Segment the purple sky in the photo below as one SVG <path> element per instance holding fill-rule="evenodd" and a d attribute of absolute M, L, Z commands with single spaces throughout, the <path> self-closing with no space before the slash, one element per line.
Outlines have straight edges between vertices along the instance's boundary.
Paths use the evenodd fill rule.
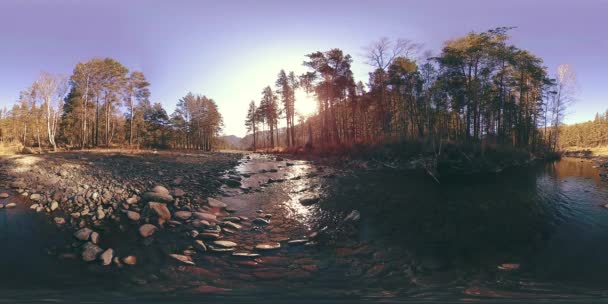
<path fill-rule="evenodd" d="M 405 1 L 330 1 L 157 1 L 1 0 L 0 5 L 0 106 L 11 106 L 18 97 L 19 91 L 30 85 L 41 71 L 69 75 L 76 63 L 96 56 L 115 58 L 131 69 L 142 70 L 151 83 L 152 102 L 161 102 L 171 114 L 178 99 L 189 91 L 208 95 L 216 100 L 225 119 L 225 133 L 242 136 L 245 132 L 243 120 L 248 102 L 252 99 L 259 100 L 262 88 L 273 83 L 280 68 L 300 72 L 306 70 L 301 66 L 305 53 L 337 47 L 354 56 L 353 70 L 357 79 L 366 82 L 369 69 L 361 60 L 362 47 L 383 36 L 407 38 L 424 44 L 425 48 L 437 52 L 445 40 L 473 31 L 481 31 L 500 26 L 518 26 L 512 33 L 512 42 L 541 56 L 553 75 L 558 64 L 570 63 L 577 74 L 579 85 L 578 101 L 571 109 L 567 122 L 590 120 L 594 113 L 608 109 L 608 58 L 608 20 L 608 1 L 596 0 L 561 1 L 551 0 Z M 301 98 L 299 109 L 308 112 L 313 108 L 310 99 Z"/>

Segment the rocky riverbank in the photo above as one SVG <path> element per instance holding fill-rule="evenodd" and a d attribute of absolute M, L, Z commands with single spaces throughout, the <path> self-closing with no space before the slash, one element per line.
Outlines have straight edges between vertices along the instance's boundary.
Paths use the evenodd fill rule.
<path fill-rule="evenodd" d="M 18 155 L 2 158 L 1 174 L 3 178 L 1 198 L 6 199 L 17 196 L 35 212 L 47 214 L 60 230 L 72 230 L 75 241 L 70 248 L 58 249 L 57 254 L 63 258 L 79 257 L 86 262 L 98 262 L 103 266 L 137 265 L 138 257 L 127 245 L 120 249 L 121 242 L 112 240 L 122 239 L 117 234 L 129 235 L 128 231 L 137 231 L 145 243 L 152 243 L 151 238 L 157 231 L 187 224 L 199 228 L 215 227 L 218 215 L 226 215 L 226 205 L 209 197 L 217 194 L 223 182 L 221 177 L 225 171 L 235 166 L 241 154 L 212 153 L 152 153 L 84 152 L 80 153 L 59 153 L 34 155 Z M 0 204 L 4 208 L 16 207 L 14 197 L 10 203 Z"/>

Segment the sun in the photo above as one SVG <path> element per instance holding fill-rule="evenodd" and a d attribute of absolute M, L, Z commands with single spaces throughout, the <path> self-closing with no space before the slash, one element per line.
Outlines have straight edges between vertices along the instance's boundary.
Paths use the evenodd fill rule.
<path fill-rule="evenodd" d="M 313 114 L 317 113 L 318 103 L 314 95 L 312 94 L 307 94 L 303 91 L 300 90 L 296 92 L 296 96 L 295 107 L 296 113 L 300 114 L 306 117 L 312 116 Z"/>

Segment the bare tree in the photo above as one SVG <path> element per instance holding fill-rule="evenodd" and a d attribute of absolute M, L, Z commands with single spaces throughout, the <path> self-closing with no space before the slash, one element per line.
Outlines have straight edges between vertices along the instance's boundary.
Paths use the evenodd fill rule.
<path fill-rule="evenodd" d="M 56 133 L 58 128 L 59 115 L 63 104 L 63 100 L 68 91 L 68 86 L 67 77 L 58 75 L 53 75 L 49 73 L 43 72 L 35 82 L 33 86 L 34 94 L 40 101 L 45 113 L 47 129 L 47 134 L 49 142 L 53 147 L 55 152 L 57 147 L 55 140 Z"/>
<path fill-rule="evenodd" d="M 398 57 L 403 57 L 411 59 L 419 52 L 422 46 L 407 39 L 401 39 L 392 40 L 386 37 L 382 37 L 377 41 L 372 43 L 365 48 L 364 58 L 366 59 L 366 63 L 374 67 L 385 71 L 393 62 Z"/>
<path fill-rule="evenodd" d="M 569 64 L 562 64 L 557 67 L 556 86 L 555 94 L 553 96 L 552 107 L 553 125 L 555 134 L 553 146 L 553 150 L 557 148 L 557 144 L 559 140 L 559 126 L 562 122 L 568 107 L 575 101 L 575 97 L 577 90 L 576 76 L 572 68 Z"/>

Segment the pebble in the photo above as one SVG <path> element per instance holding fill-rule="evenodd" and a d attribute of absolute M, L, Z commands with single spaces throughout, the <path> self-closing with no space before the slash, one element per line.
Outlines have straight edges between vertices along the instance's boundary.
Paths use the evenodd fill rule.
<path fill-rule="evenodd" d="M 146 238 L 152 235 L 156 232 L 157 228 L 157 227 L 151 224 L 145 224 L 139 227 L 139 232 L 142 237 Z"/>
<path fill-rule="evenodd" d="M 55 216 L 54 221 L 57 225 L 63 225 L 67 222 L 66 221 L 63 217 L 56 217 Z"/>
<path fill-rule="evenodd" d="M 257 244 L 255 247 L 256 250 L 273 250 L 281 248 L 281 247 L 280 243 L 276 242 L 271 242 L 273 243 L 267 243 Z"/>
<path fill-rule="evenodd" d="M 112 262 L 113 257 L 114 253 L 113 248 L 112 250 L 111 248 L 106 250 L 101 254 L 100 258 L 102 261 L 102 265 L 106 266 L 111 264 Z"/>
<path fill-rule="evenodd" d="M 4 198 L 2 199 L 7 198 L 10 196 L 8 193 L 4 192 L 5 193 L 0 193 L 0 198 Z"/>
<path fill-rule="evenodd" d="M 141 215 L 138 213 L 134 211 L 127 211 L 127 216 L 130 220 L 135 221 L 139 221 L 141 219 Z"/>
<path fill-rule="evenodd" d="M 237 245 L 237 243 L 230 241 L 221 240 L 217 240 L 217 241 L 212 242 L 216 245 L 227 248 L 236 247 Z"/>
<path fill-rule="evenodd" d="M 269 221 L 263 218 L 256 218 L 252 220 L 252 223 L 258 225 L 269 225 L 270 223 Z"/>
<path fill-rule="evenodd" d="M 191 257 L 183 255 L 177 254 L 169 254 L 169 256 L 183 263 L 190 265 L 195 265 L 195 263 L 193 262 Z"/>
<path fill-rule="evenodd" d="M 208 198 L 208 203 L 210 207 L 217 208 L 226 208 L 227 206 L 228 205 L 216 199 L 212 198 Z"/>
<path fill-rule="evenodd" d="M 10 208 L 14 208 L 16 207 L 16 203 L 9 203 L 3 206 L 8 209 Z"/>
<path fill-rule="evenodd" d="M 99 254 L 103 252 L 103 249 L 102 249 L 96 245 L 90 242 L 87 242 L 83 247 L 82 257 L 85 262 L 90 262 L 96 260 Z"/>
<path fill-rule="evenodd" d="M 194 244 L 194 248 L 198 250 L 199 251 L 203 252 L 207 251 L 207 248 L 203 241 L 199 240 L 195 240 Z"/>
<path fill-rule="evenodd" d="M 178 211 L 174 213 L 175 218 L 182 220 L 186 220 L 192 217 L 192 212 L 188 211 Z"/>
<path fill-rule="evenodd" d="M 87 241 L 91 235 L 93 231 L 91 229 L 87 228 L 82 228 L 74 233 L 74 237 L 82 241 Z"/>
<path fill-rule="evenodd" d="M 131 265 L 136 265 L 137 263 L 137 257 L 132 255 L 125 257 L 124 256 L 123 260 L 122 260 L 124 264 Z"/>
<path fill-rule="evenodd" d="M 171 214 L 166 205 L 167 204 L 155 202 L 149 202 L 148 204 L 151 209 L 155 211 L 159 218 L 159 224 L 161 225 L 167 221 L 171 219 Z"/>

